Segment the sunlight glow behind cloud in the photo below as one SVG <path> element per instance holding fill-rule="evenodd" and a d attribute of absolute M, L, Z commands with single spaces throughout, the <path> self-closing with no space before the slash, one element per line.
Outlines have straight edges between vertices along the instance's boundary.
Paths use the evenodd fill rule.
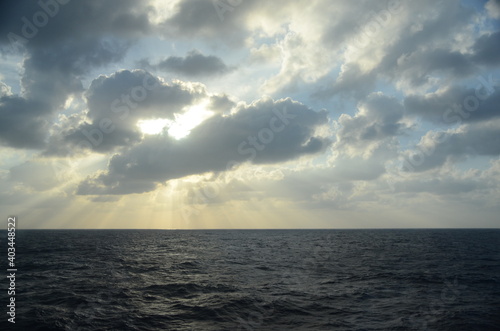
<path fill-rule="evenodd" d="M 145 134 L 157 134 L 161 133 L 164 128 L 168 125 L 170 121 L 167 119 L 155 119 L 151 120 L 141 120 L 137 123 L 141 131 Z"/>
<path fill-rule="evenodd" d="M 184 113 L 179 115 L 176 113 L 175 120 L 168 124 L 168 134 L 176 139 L 181 139 L 185 137 L 190 134 L 191 130 L 213 115 L 213 112 L 207 111 L 205 107 L 206 107 L 206 103 L 195 105 L 188 110 Z"/>

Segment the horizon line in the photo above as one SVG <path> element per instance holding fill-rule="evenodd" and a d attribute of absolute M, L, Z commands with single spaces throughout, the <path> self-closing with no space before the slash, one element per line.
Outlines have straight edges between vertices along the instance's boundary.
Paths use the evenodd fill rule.
<path fill-rule="evenodd" d="M 147 230 L 162 231 L 217 231 L 221 230 L 225 231 L 240 230 L 250 231 L 255 230 L 261 231 L 270 230 L 288 230 L 292 231 L 297 230 L 500 230 L 500 227 L 443 227 L 439 228 L 411 227 L 406 228 L 192 228 L 173 228 L 169 229 L 157 228 L 28 228 L 22 229 L 16 228 L 16 232 L 27 230 L 33 231 L 58 230 L 94 231 L 99 230 L 139 230 L 143 231 Z M 2 230 L 7 231 L 7 228 Z"/>

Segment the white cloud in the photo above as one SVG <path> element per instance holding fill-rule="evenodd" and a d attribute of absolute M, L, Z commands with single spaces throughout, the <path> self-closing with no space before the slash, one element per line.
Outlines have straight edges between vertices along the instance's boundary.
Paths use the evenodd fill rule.
<path fill-rule="evenodd" d="M 494 18 L 496 19 L 500 19 L 500 2 L 497 0 L 490 0 L 485 4 L 485 8 L 487 9 L 489 15 Z"/>

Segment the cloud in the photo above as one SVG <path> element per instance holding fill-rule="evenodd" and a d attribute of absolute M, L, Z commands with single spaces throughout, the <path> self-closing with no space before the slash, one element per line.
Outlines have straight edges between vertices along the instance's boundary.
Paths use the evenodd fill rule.
<path fill-rule="evenodd" d="M 332 85 L 325 88 L 323 87 L 316 90 L 312 95 L 314 98 L 327 99 L 338 94 L 345 96 L 351 96 L 357 100 L 366 96 L 372 89 L 376 82 L 377 74 L 375 71 L 368 73 L 363 72 L 359 64 L 353 63 L 346 63 L 341 66 L 340 73 Z"/>
<path fill-rule="evenodd" d="M 61 184 L 61 180 L 54 176 L 54 168 L 50 161 L 38 161 L 32 160 L 13 167 L 9 171 L 8 180 L 15 182 L 20 183 L 37 191 L 43 191 L 51 189 Z"/>
<path fill-rule="evenodd" d="M 476 63 L 491 66 L 496 66 L 500 64 L 500 60 L 498 55 L 500 51 L 500 31 L 496 31 L 482 36 L 476 41 L 473 47 L 474 52 L 472 56 L 472 60 Z"/>
<path fill-rule="evenodd" d="M 174 13 L 158 25 L 159 30 L 164 34 L 170 37 L 193 38 L 197 37 L 215 39 L 224 43 L 236 45 L 242 45 L 245 38 L 249 33 L 246 29 L 246 24 L 247 18 L 252 9 L 256 5 L 256 1 L 243 1 L 236 6 L 225 3 L 222 9 L 217 5 L 221 3 L 216 1 L 192 0 L 187 0 L 183 1 L 179 1 L 173 9 Z"/>
<path fill-rule="evenodd" d="M 313 36 L 303 36 L 294 32 L 287 32 L 282 41 L 277 45 L 281 51 L 281 61 L 279 73 L 267 80 L 261 88 L 267 93 L 283 92 L 288 93 L 296 91 L 302 86 L 314 82 L 319 78 L 327 74 L 331 65 L 332 57 L 329 53 L 325 53 L 324 49 L 320 47 L 312 40 L 305 39 L 308 38 L 313 39 Z"/>
<path fill-rule="evenodd" d="M 52 136 L 45 155 L 71 154 L 78 147 L 99 152 L 108 152 L 119 146 L 130 146 L 142 140 L 142 134 L 137 124 L 139 120 L 156 119 L 175 119 L 174 115 L 182 113 L 202 99 L 208 97 L 204 86 L 200 84 L 175 81 L 169 84 L 143 70 L 121 70 L 109 76 L 102 75 L 93 80 L 85 95 L 88 108 L 86 115 L 82 120 L 68 119 L 63 123 L 58 125 L 57 133 Z"/>
<path fill-rule="evenodd" d="M 50 126 L 47 118 L 50 111 L 46 104 L 28 100 L 17 96 L 2 96 L 0 99 L 0 142 L 4 145 L 16 148 L 23 148 L 38 149 L 43 147 L 47 138 L 48 130 Z"/>
<path fill-rule="evenodd" d="M 213 95 L 210 97 L 210 101 L 207 107 L 209 109 L 214 112 L 224 114 L 229 114 L 229 113 L 234 106 L 236 106 L 236 102 L 229 96 L 225 94 L 220 94 L 218 95 Z"/>
<path fill-rule="evenodd" d="M 332 209 L 356 209 L 358 203 L 367 197 L 366 192 L 361 192 L 363 187 L 376 180 L 385 173 L 384 163 L 387 157 L 395 155 L 380 150 L 374 153 L 374 157 L 367 159 L 360 157 L 337 156 L 331 159 L 328 165 L 322 164 L 314 166 L 291 168 L 274 164 L 262 165 L 242 166 L 236 171 L 217 176 L 213 176 L 206 180 L 196 183 L 191 192 L 187 197 L 187 204 L 216 204 L 234 201 L 277 201 L 281 203 L 288 203 L 307 209 L 327 208 Z M 213 192 L 218 191 L 217 197 L 203 192 Z M 375 196 L 380 192 L 371 192 Z"/>
<path fill-rule="evenodd" d="M 335 150 L 354 155 L 364 154 L 368 155 L 375 149 L 382 144 L 391 144 L 392 138 L 403 134 L 409 131 L 412 125 L 404 119 L 404 109 L 401 103 L 397 99 L 389 97 L 379 92 L 370 94 L 366 101 L 359 103 L 357 113 L 353 116 L 346 114 L 342 114 L 337 121 L 341 128 L 336 133 L 337 140 L 334 146 Z"/>
<path fill-rule="evenodd" d="M 4 83 L 0 81 L 0 97 L 7 96 L 8 96 L 12 95 L 11 88 L 11 87 Z"/>
<path fill-rule="evenodd" d="M 42 148 L 48 136 L 48 125 L 54 121 L 56 113 L 63 108 L 68 97 L 73 94 L 80 94 L 84 90 L 81 81 L 81 76 L 93 67 L 116 61 L 122 58 L 124 50 L 120 45 L 113 43 L 105 43 L 93 40 L 89 42 L 80 39 L 76 45 L 74 41 L 51 48 L 33 48 L 23 62 L 24 72 L 21 81 L 23 89 L 22 95 L 4 99 L 0 108 L 0 121 L 12 127 L 16 129 L 18 138 L 26 136 L 22 141 L 17 142 L 13 140 L 14 136 L 10 134 L 10 139 L 3 140 L 11 147 Z M 25 120 L 25 124 L 20 123 L 27 117 L 33 118 Z M 36 121 L 35 125 L 30 125 L 30 121 Z M 15 123 L 13 127 L 10 123 Z M 32 126 L 37 126 L 36 130 Z M 28 143 L 31 139 L 32 143 Z"/>
<path fill-rule="evenodd" d="M 500 19 L 500 1 L 498 0 L 490 0 L 485 4 L 485 8 L 487 9 L 489 15 L 494 18 L 496 19 Z"/>
<path fill-rule="evenodd" d="M 153 66 L 161 70 L 176 73 L 190 77 L 208 76 L 221 75 L 227 73 L 231 70 L 220 58 L 212 55 L 206 56 L 196 50 L 192 50 L 184 57 L 171 56 Z"/>
<path fill-rule="evenodd" d="M 394 186 L 394 191 L 398 193 L 431 193 L 435 195 L 455 195 L 472 192 L 494 186 L 482 181 L 480 178 L 470 177 L 459 178 L 452 175 L 444 176 L 434 177 L 430 179 L 410 179 L 405 181 L 397 182 Z"/>
<path fill-rule="evenodd" d="M 399 90 L 409 93 L 418 93 L 433 90 L 445 84 L 467 78 L 479 72 L 479 66 L 498 66 L 498 31 L 476 38 L 469 26 L 463 23 L 475 19 L 477 14 L 474 10 L 461 6 L 458 2 L 446 1 L 437 6 L 432 5 L 428 6 L 410 2 L 402 2 L 397 15 L 393 15 L 385 22 L 376 16 L 370 20 L 365 20 L 366 27 L 356 30 L 366 41 L 362 44 L 356 44 L 356 37 L 346 43 L 345 60 L 340 63 L 340 70 L 334 83 L 317 90 L 314 95 L 320 97 L 331 97 L 339 94 L 362 98 L 372 91 L 376 83 L 382 79 L 390 82 Z M 419 17 L 412 17 L 416 6 L 421 7 Z M 372 30 L 367 29 L 372 24 Z"/>
<path fill-rule="evenodd" d="M 420 117 L 425 120 L 438 124 L 445 125 L 453 125 L 458 123 L 467 122 L 483 121 L 495 118 L 500 116 L 500 111 L 498 107 L 500 100 L 500 90 L 497 88 L 498 82 L 492 80 L 491 74 L 488 79 L 480 76 L 476 81 L 477 85 L 475 88 L 455 87 L 448 87 L 435 92 L 421 95 L 409 95 L 404 100 L 404 104 L 407 114 Z"/>
<path fill-rule="evenodd" d="M 250 63 L 260 62 L 264 62 L 264 63 L 268 62 L 273 63 L 278 62 L 281 58 L 281 52 L 280 47 L 276 44 L 263 44 L 258 47 L 253 48 L 250 50 L 251 54 Z"/>
<path fill-rule="evenodd" d="M 500 124 L 498 120 L 494 120 L 464 125 L 454 130 L 450 130 L 446 132 L 438 132 L 430 131 L 422 137 L 415 149 L 404 152 L 405 163 L 403 165 L 403 170 L 411 172 L 421 172 L 440 167 L 448 163 L 454 163 L 465 160 L 469 157 L 482 156 L 486 156 L 495 157 L 500 155 Z"/>
<path fill-rule="evenodd" d="M 4 54 L 24 50 L 23 75 L 21 81 L 23 91 L 22 95 L 9 98 L 2 98 L 0 109 L 0 121 L 6 130 L 1 133 L 2 141 L 6 145 L 18 148 L 43 148 L 47 140 L 49 124 L 53 122 L 56 114 L 63 106 L 69 95 L 83 92 L 82 77 L 92 69 L 121 60 L 130 45 L 130 40 L 149 30 L 147 14 L 142 5 L 127 0 L 102 3 L 98 1 L 73 1 L 63 5 L 55 1 L 31 2 L 23 5 L 14 0 L 4 4 L 0 20 L 0 48 Z M 116 38 L 107 38 L 112 34 Z"/>
<path fill-rule="evenodd" d="M 397 61 L 398 66 L 397 70 L 403 74 L 402 78 L 409 83 L 410 87 L 418 87 L 429 83 L 433 74 L 441 73 L 456 78 L 466 77 L 474 72 L 474 66 L 464 54 L 446 49 L 423 50 L 418 50 L 408 55 L 402 55 Z"/>
<path fill-rule="evenodd" d="M 183 139 L 176 140 L 164 135 L 147 137 L 139 144 L 120 154 L 114 155 L 110 160 L 108 170 L 104 173 L 88 179 L 81 184 L 77 194 L 117 194 L 140 193 L 155 189 L 157 184 L 176 178 L 184 177 L 189 175 L 230 170 L 233 166 L 247 162 L 258 164 L 270 164 L 288 161 L 303 156 L 316 154 L 324 150 L 329 143 L 327 139 L 314 135 L 317 127 L 327 123 L 326 111 L 316 112 L 302 104 L 288 99 L 274 101 L 270 99 L 261 99 L 249 105 L 240 104 L 228 115 L 215 115 L 191 131 L 190 135 Z"/>
<path fill-rule="evenodd" d="M 104 2 L 96 0 L 82 1 L 69 1 L 64 5 L 55 0 L 35 1 L 23 4 L 13 0 L 7 0 L 3 2 L 3 9 L 0 15 L 0 43 L 9 48 L 14 34 L 26 40 L 22 42 L 28 50 L 39 48 L 49 48 L 68 43 L 72 40 L 85 42 L 91 39 L 102 39 L 106 34 L 126 38 L 134 38 L 148 33 L 151 29 L 147 13 L 151 9 L 146 2 L 138 2 L 130 0 L 112 0 Z"/>

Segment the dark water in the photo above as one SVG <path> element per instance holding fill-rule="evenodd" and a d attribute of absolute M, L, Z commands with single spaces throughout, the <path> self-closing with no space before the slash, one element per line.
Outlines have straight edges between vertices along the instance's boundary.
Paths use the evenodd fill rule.
<path fill-rule="evenodd" d="M 168 231 L 145 230 L 69 231 L 21 231 L 17 232 L 16 329 L 21 330 L 500 330 L 500 230 L 378 230 Z M 1 327 L 12 328 L 4 311 Z M 2 306 L 8 302 L 6 291 L 2 290 Z M 1 246 L 6 253 L 7 246 L 4 233 Z"/>

